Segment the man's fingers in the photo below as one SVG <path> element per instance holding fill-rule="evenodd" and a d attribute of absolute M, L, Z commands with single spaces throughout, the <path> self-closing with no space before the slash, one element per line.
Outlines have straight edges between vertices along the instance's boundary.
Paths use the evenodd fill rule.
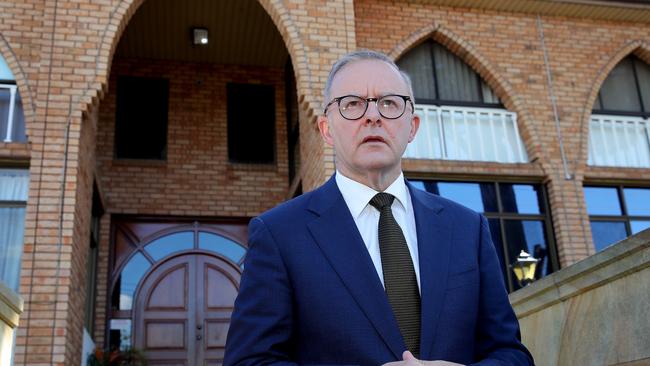
<path fill-rule="evenodd" d="M 410 351 L 406 350 L 407 351 L 404 351 L 402 356 L 404 361 L 415 360 L 413 361 L 418 361 L 417 359 Z"/>

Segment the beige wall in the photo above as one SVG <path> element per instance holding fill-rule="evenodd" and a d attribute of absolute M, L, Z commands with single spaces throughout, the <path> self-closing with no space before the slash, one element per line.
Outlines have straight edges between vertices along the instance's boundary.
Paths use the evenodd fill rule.
<path fill-rule="evenodd" d="M 646 230 L 586 259 L 546 277 L 509 296 L 520 322 L 523 342 L 530 350 L 538 366 L 553 365 L 650 365 L 650 230 Z"/>

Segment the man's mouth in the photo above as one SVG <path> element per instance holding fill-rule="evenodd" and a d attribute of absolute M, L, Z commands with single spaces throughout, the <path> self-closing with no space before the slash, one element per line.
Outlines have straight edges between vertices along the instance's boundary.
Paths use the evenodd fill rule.
<path fill-rule="evenodd" d="M 385 139 L 380 136 L 368 136 L 363 139 L 362 143 L 367 143 L 378 142 L 385 143 Z"/>

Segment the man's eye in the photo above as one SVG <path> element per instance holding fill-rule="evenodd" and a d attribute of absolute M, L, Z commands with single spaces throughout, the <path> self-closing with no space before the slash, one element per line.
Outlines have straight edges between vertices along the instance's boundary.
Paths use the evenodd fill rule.
<path fill-rule="evenodd" d="M 361 105 L 360 101 L 346 101 L 344 105 L 343 106 L 344 109 L 348 109 L 355 108 L 359 107 Z"/>
<path fill-rule="evenodd" d="M 386 108 L 395 108 L 397 105 L 396 101 L 391 99 L 385 99 L 381 100 L 381 107 Z"/>

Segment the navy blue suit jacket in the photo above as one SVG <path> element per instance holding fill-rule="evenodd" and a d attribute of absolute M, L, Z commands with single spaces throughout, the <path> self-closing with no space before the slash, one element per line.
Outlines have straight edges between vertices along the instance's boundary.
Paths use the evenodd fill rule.
<path fill-rule="evenodd" d="M 401 359 L 405 346 L 379 277 L 342 195 L 332 177 L 325 185 L 277 207 L 252 220 L 249 227 L 249 248 L 227 340 L 224 365 L 267 365 L 321 364 L 376 365 Z M 453 202 L 416 189 L 408 184 L 413 204 L 417 230 L 421 285 L 421 359 L 454 361 L 463 364 L 498 365 L 533 365 L 532 357 L 520 342 L 518 322 L 509 303 L 485 217 Z"/>

